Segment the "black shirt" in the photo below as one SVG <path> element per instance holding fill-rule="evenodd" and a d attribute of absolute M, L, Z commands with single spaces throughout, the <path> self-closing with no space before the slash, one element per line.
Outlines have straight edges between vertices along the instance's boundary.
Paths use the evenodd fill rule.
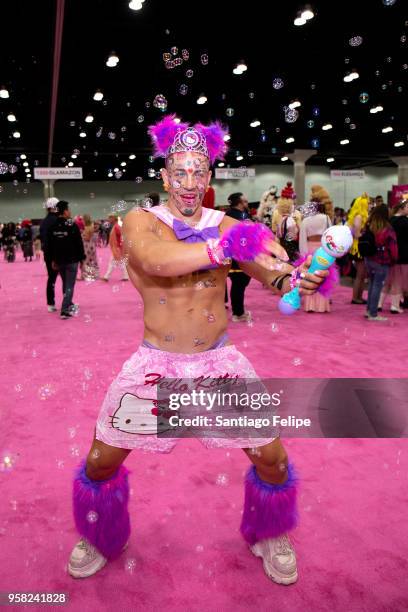
<path fill-rule="evenodd" d="M 397 237 L 398 251 L 398 264 L 408 264 L 408 216 L 393 216 L 390 221 L 393 228 L 395 232 Z"/>
<path fill-rule="evenodd" d="M 84 249 L 81 235 L 78 226 L 74 223 L 72 219 L 66 219 L 63 217 L 58 217 L 56 223 L 48 230 L 47 239 L 48 251 L 51 259 L 58 264 L 65 264 L 76 263 L 85 259 Z"/>
<path fill-rule="evenodd" d="M 47 216 L 43 220 L 40 225 L 40 231 L 41 247 L 45 257 L 49 256 L 48 233 L 50 229 L 57 221 L 58 217 L 56 213 L 49 212 Z"/>

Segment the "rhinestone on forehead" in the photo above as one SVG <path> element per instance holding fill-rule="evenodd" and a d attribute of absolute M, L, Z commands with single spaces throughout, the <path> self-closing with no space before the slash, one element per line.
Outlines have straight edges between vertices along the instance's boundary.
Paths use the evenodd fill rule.
<path fill-rule="evenodd" d="M 167 152 L 167 156 L 180 152 L 193 152 L 201 154 L 208 158 L 209 156 L 206 139 L 204 135 L 192 127 L 186 128 L 188 129 L 178 131 L 175 136 L 173 144 L 169 148 Z"/>

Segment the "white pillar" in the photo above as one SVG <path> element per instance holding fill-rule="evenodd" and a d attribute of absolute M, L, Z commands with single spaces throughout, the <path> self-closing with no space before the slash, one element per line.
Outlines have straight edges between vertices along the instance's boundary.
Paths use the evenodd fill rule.
<path fill-rule="evenodd" d="M 48 180 L 42 180 L 43 185 L 44 187 L 43 192 L 44 196 L 44 200 L 46 200 L 50 197 L 54 197 L 55 193 L 54 189 L 54 185 L 55 181 L 47 179 Z"/>
<path fill-rule="evenodd" d="M 392 161 L 397 164 L 398 168 L 398 185 L 408 185 L 408 156 L 397 156 L 395 157 L 391 157 Z"/>
<path fill-rule="evenodd" d="M 292 154 L 287 154 L 287 156 L 294 164 L 294 188 L 297 198 L 297 204 L 305 204 L 305 162 L 311 157 L 317 153 L 317 151 L 313 149 L 295 149 Z"/>

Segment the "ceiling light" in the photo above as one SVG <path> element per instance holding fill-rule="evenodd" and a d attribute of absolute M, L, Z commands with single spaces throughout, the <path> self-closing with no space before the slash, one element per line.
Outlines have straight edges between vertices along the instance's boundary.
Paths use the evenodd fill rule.
<path fill-rule="evenodd" d="M 71 160 L 69 163 L 68 161 L 68 166 L 71 167 L 75 166 L 74 165 L 74 164 Z"/>
<path fill-rule="evenodd" d="M 382 112 L 384 110 L 382 106 L 380 105 L 376 107 L 376 112 Z"/>
<path fill-rule="evenodd" d="M 181 121 L 181 119 L 177 117 L 173 120 L 175 121 L 173 122 L 179 124 Z"/>
<path fill-rule="evenodd" d="M 313 18 L 314 16 L 314 15 L 313 11 L 309 5 L 307 5 L 303 10 L 301 13 L 301 17 L 307 21 Z"/>
<path fill-rule="evenodd" d="M 111 172 L 109 172 L 108 175 L 108 177 L 113 177 L 113 173 Z"/>
<path fill-rule="evenodd" d="M 388 126 L 382 129 L 382 133 L 388 133 L 393 131 L 393 128 L 390 126 Z"/>
<path fill-rule="evenodd" d="M 373 107 L 370 109 L 370 113 L 374 114 L 380 112 L 384 110 L 382 106 L 381 105 L 377 105 L 379 106 Z"/>
<path fill-rule="evenodd" d="M 296 140 L 292 137 L 288 137 L 290 138 L 287 138 L 285 142 L 287 143 L 291 143 L 295 141 Z"/>
<path fill-rule="evenodd" d="M 223 139 L 225 142 L 229 141 L 231 137 L 230 134 L 225 134 L 223 138 Z"/>
<path fill-rule="evenodd" d="M 28 168 L 24 168 L 24 171 L 27 173 L 31 172 L 30 171 L 30 169 Z"/>
<path fill-rule="evenodd" d="M 300 26 L 305 25 L 307 20 L 303 17 L 302 13 L 299 11 L 297 14 L 297 15 L 293 22 L 295 26 Z"/>
<path fill-rule="evenodd" d="M 140 10 L 143 6 L 143 4 L 144 0 L 131 0 L 129 3 L 129 8 L 135 11 Z"/>
<path fill-rule="evenodd" d="M 0 98 L 6 99 L 9 98 L 9 93 L 6 87 L 5 86 L 1 86 L 0 91 Z"/>
<path fill-rule="evenodd" d="M 119 62 L 119 58 L 113 50 L 106 61 L 106 66 L 111 67 L 116 67 Z"/>
<path fill-rule="evenodd" d="M 130 154 L 129 156 L 129 160 L 130 159 L 132 160 L 136 158 L 136 155 L 134 154 Z"/>
<path fill-rule="evenodd" d="M 287 156 L 283 156 L 282 158 L 281 156 L 281 161 L 284 162 L 288 160 L 288 157 Z"/>
<path fill-rule="evenodd" d="M 102 91 L 98 89 L 95 93 L 93 97 L 94 100 L 96 101 L 100 101 L 102 100 L 104 96 Z"/>
<path fill-rule="evenodd" d="M 202 105 L 206 103 L 207 101 L 207 97 L 203 94 L 201 94 L 197 100 L 197 104 Z"/>
<path fill-rule="evenodd" d="M 28 162 L 23 162 L 23 167 L 27 167 L 29 165 Z"/>
<path fill-rule="evenodd" d="M 325 160 L 329 163 L 331 163 L 335 161 L 333 157 L 330 157 Z"/>
<path fill-rule="evenodd" d="M 21 137 L 21 133 L 18 131 L 14 131 L 12 135 L 13 135 L 13 137 L 17 139 Z"/>
<path fill-rule="evenodd" d="M 359 78 L 359 75 L 357 71 L 353 70 L 350 74 L 349 77 L 350 75 L 351 80 L 354 80 Z"/>
<path fill-rule="evenodd" d="M 116 169 L 115 167 L 113 171 L 116 172 L 114 173 L 119 172 L 119 168 L 117 166 Z"/>
<path fill-rule="evenodd" d="M 399 142 L 395 142 L 394 145 L 395 147 L 399 147 L 404 146 L 404 142 L 402 141 L 397 141 Z"/>
<path fill-rule="evenodd" d="M 81 138 L 85 138 L 87 136 L 86 132 L 81 131 L 79 134 L 79 135 Z"/>
<path fill-rule="evenodd" d="M 237 161 L 239 161 L 243 160 L 243 156 L 242 155 L 238 155 L 236 158 Z"/>
<path fill-rule="evenodd" d="M 218 167 L 224 167 L 225 165 L 225 163 L 223 162 L 219 162 L 218 165 Z"/>
<path fill-rule="evenodd" d="M 344 139 L 340 141 L 341 146 L 342 145 L 345 145 L 350 143 L 349 139 Z"/>
<path fill-rule="evenodd" d="M 9 113 L 7 116 L 7 120 L 10 122 L 15 122 L 16 120 L 16 115 L 15 117 L 14 113 Z"/>
<path fill-rule="evenodd" d="M 345 75 L 343 79 L 344 82 L 350 82 L 354 79 L 350 76 L 350 72 L 349 74 Z"/>
<path fill-rule="evenodd" d="M 94 121 L 94 117 L 90 114 L 87 114 L 86 118 L 85 116 L 85 122 L 90 123 L 92 123 Z"/>
<path fill-rule="evenodd" d="M 128 162 L 124 161 L 119 164 L 123 167 L 124 167 L 128 164 L 126 163 Z"/>
<path fill-rule="evenodd" d="M 27 156 L 26 157 L 26 153 L 25 155 L 24 153 L 20 155 L 20 159 L 21 159 L 25 160 Z"/>
<path fill-rule="evenodd" d="M 322 130 L 325 131 L 329 130 L 333 128 L 332 124 L 328 123 L 329 124 L 326 124 L 322 126 Z"/>
<path fill-rule="evenodd" d="M 257 127 L 261 125 L 261 122 L 258 120 L 254 120 L 250 123 L 250 127 L 254 127 L 253 128 Z"/>
<path fill-rule="evenodd" d="M 294 109 L 301 106 L 301 102 L 299 100 L 295 100 L 288 105 L 290 109 Z"/>
<path fill-rule="evenodd" d="M 31 173 L 27 173 L 26 178 L 31 178 L 32 174 L 31 176 Z"/>
<path fill-rule="evenodd" d="M 72 154 L 71 157 L 72 159 L 76 159 L 78 157 L 77 154 Z"/>

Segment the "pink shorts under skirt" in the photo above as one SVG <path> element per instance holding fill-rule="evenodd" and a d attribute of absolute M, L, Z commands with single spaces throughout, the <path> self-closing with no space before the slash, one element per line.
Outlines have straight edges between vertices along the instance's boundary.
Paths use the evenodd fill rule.
<path fill-rule="evenodd" d="M 159 377 L 174 379 L 195 379 L 201 376 L 216 378 L 224 376 L 252 379 L 256 379 L 257 375 L 250 363 L 232 344 L 223 347 L 194 354 L 182 354 L 162 351 L 141 346 L 125 363 L 121 371 L 110 387 L 101 408 L 96 425 L 96 439 L 114 447 L 128 449 L 137 449 L 154 452 L 170 452 L 180 439 L 157 437 L 157 417 L 153 414 L 149 414 L 151 433 L 135 433 L 135 420 L 141 403 L 145 402 L 146 407 L 144 411 L 143 424 L 146 425 L 146 412 L 151 410 L 152 400 L 157 399 L 157 387 L 151 381 L 157 381 Z M 249 448 L 263 446 L 274 440 L 280 434 L 277 430 L 270 433 L 275 437 L 265 438 L 198 438 L 208 448 Z"/>

